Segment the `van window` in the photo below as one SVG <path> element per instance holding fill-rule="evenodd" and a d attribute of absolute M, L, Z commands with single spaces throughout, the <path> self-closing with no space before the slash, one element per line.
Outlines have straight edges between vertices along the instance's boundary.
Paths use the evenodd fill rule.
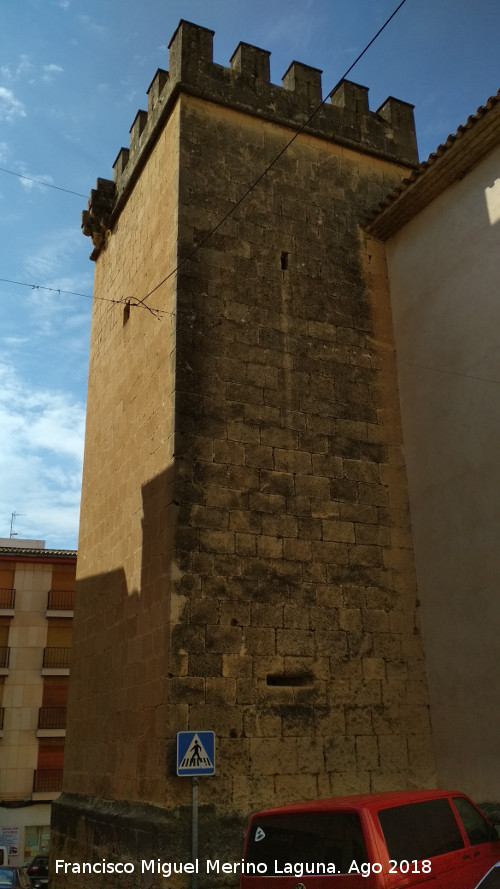
<path fill-rule="evenodd" d="M 475 845 L 486 842 L 492 842 L 492 829 L 477 809 L 466 799 L 462 797 L 454 797 L 453 802 L 458 812 L 466 832 L 471 845 Z"/>
<path fill-rule="evenodd" d="M 497 864 L 497 866 L 492 868 L 487 874 L 480 882 L 478 885 L 478 889 L 500 889 L 500 868 Z"/>
<path fill-rule="evenodd" d="M 315 864 L 334 864 L 336 873 L 347 873 L 353 861 L 356 861 L 359 867 L 368 860 L 362 829 L 358 815 L 344 812 L 301 812 L 279 815 L 265 815 L 253 821 L 247 844 L 245 863 L 263 863 L 267 866 L 266 877 L 281 874 L 286 863 L 308 866 L 308 873 L 323 873 L 321 868 L 314 869 Z"/>
<path fill-rule="evenodd" d="M 463 848 L 464 843 L 455 816 L 448 800 L 443 798 L 399 806 L 379 811 L 378 816 L 384 835 L 390 858 L 398 861 L 427 859 Z"/>

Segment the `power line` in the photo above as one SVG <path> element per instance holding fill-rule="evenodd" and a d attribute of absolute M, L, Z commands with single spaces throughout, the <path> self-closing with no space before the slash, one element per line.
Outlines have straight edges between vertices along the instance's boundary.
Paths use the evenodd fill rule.
<path fill-rule="evenodd" d="M 0 278 L 0 282 L 13 284 L 30 288 L 34 290 L 44 290 L 54 292 L 60 294 L 66 294 L 91 299 L 95 298 L 92 295 L 79 293 L 58 288 L 53 288 L 37 284 L 16 281 L 10 279 Z M 99 297 L 99 299 L 106 299 L 105 297 Z M 118 302 L 115 300 L 106 300 L 109 301 Z"/>
<path fill-rule="evenodd" d="M 398 361 L 399 366 L 429 371 L 435 373 L 476 381 L 498 384 L 500 383 L 500 381 L 492 378 L 487 378 L 470 374 L 424 365 L 408 362 Z"/>
<path fill-rule="evenodd" d="M 312 112 L 306 120 L 263 171 L 247 189 L 234 205 L 176 267 L 150 291 L 142 299 L 138 300 L 137 305 L 143 305 L 147 299 L 186 264 L 205 244 L 233 214 L 236 210 L 265 177 L 304 130 L 327 101 L 337 90 L 350 73 L 382 33 L 406 2 L 406 0 L 402 0 L 379 29 L 325 97 Z"/>
<path fill-rule="evenodd" d="M 114 304 L 127 305 L 131 307 L 142 307 L 152 313 L 174 315 L 176 311 L 170 312 L 163 309 L 153 308 L 143 305 L 141 301 L 131 302 L 131 298 L 126 298 L 119 300 L 103 297 L 99 297 L 66 290 L 58 288 L 53 288 L 43 285 L 16 281 L 4 278 L 0 278 L 0 282 L 12 284 L 29 288 L 33 290 L 43 290 L 56 293 L 76 296 L 93 300 L 106 301 Z M 500 380 L 435 367 L 411 362 L 397 361 L 399 367 L 408 367 L 460 378 L 489 383 L 500 384 Z"/>
<path fill-rule="evenodd" d="M 26 181 L 33 182 L 48 188 L 52 188 L 66 193 L 85 198 L 88 196 L 83 194 L 43 181 L 11 170 L 0 167 L 0 171 L 17 177 Z"/>
<path fill-rule="evenodd" d="M 42 290 L 52 292 L 61 295 L 70 295 L 84 298 L 92 300 L 106 301 L 115 304 L 128 305 L 132 307 L 139 307 L 147 309 L 152 314 L 161 314 L 172 315 L 176 313 L 165 310 L 144 305 L 138 301 L 132 302 L 132 298 L 124 298 L 119 300 L 110 298 L 93 296 L 93 295 L 70 291 L 60 288 L 54 288 L 35 283 L 21 282 L 9 279 L 0 278 L 0 282 L 26 287 L 35 290 Z"/>

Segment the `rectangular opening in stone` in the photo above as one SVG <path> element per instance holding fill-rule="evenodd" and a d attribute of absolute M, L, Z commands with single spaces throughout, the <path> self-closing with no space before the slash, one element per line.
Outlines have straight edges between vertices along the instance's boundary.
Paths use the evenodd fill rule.
<path fill-rule="evenodd" d="M 292 687 L 313 685 L 314 677 L 312 673 L 307 671 L 302 672 L 290 673 L 280 673 L 268 674 L 266 678 L 267 684 L 269 686 L 279 686 Z"/>

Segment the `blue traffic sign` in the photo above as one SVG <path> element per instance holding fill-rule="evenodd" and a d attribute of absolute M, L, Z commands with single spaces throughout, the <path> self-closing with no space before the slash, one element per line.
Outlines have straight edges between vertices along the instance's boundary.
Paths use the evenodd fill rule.
<path fill-rule="evenodd" d="M 201 775 L 213 775 L 215 771 L 215 734 L 211 731 L 185 731 L 177 733 L 177 775 L 195 777 Z"/>

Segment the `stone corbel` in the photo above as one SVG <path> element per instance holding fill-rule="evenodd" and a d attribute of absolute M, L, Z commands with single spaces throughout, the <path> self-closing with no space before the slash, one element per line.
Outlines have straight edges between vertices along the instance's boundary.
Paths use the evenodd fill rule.
<path fill-rule="evenodd" d="M 116 193 L 116 187 L 114 182 L 109 180 L 97 179 L 97 188 L 92 190 L 88 204 L 88 209 L 82 212 L 82 231 L 84 235 L 91 238 L 94 248 L 90 256 L 91 261 L 96 261 L 101 251 L 105 248 L 110 234 L 109 224 L 115 201 Z"/>

